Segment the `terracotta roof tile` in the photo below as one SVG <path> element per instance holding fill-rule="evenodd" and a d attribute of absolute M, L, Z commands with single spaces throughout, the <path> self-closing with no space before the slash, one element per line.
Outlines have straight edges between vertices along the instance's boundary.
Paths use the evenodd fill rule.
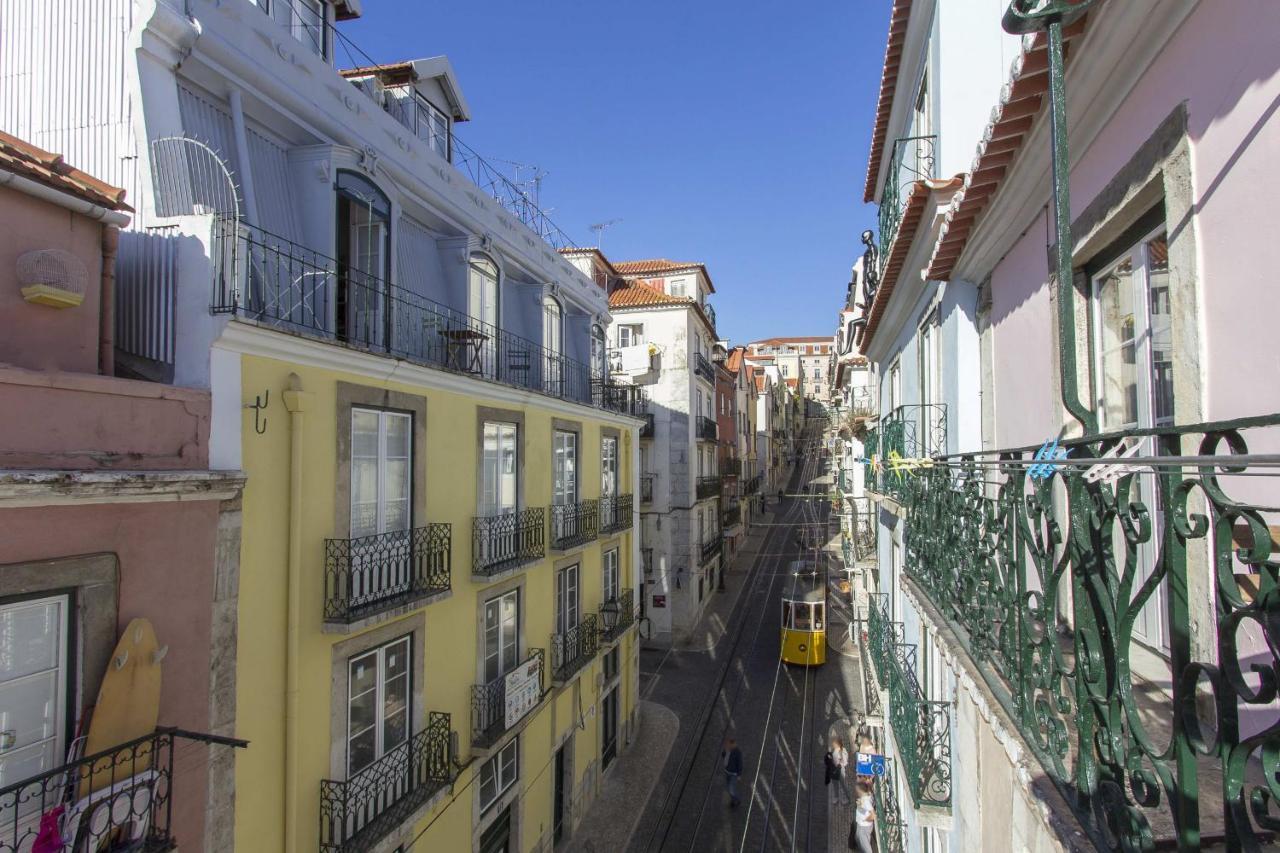
<path fill-rule="evenodd" d="M 668 273 L 697 270 L 701 272 L 706 279 L 711 293 L 716 292 L 715 288 L 705 264 L 698 262 L 685 262 L 659 258 L 630 261 L 615 262 L 613 266 L 621 276 L 632 276 Z"/>
<path fill-rule="evenodd" d="M 868 319 L 858 338 L 860 352 L 865 354 L 904 267 L 905 262 L 926 208 L 926 203 L 934 192 L 946 192 L 956 190 L 962 185 L 963 175 L 958 175 L 951 179 L 943 181 L 918 181 L 912 182 L 897 230 L 887 251 L 880 283 L 868 314 Z"/>
<path fill-rule="evenodd" d="M 899 74 L 899 70 L 913 0 L 894 0 L 891 12 L 885 56 L 871 144 L 864 194 L 864 202 L 874 202 L 875 189 L 888 131 L 888 125 Z"/>
<path fill-rule="evenodd" d="M 609 298 L 609 309 L 643 308 L 647 307 L 682 306 L 695 309 L 699 315 L 703 317 L 709 327 L 714 331 L 714 325 L 692 297 L 679 297 L 669 295 L 640 281 L 626 281 L 614 289 Z"/>
<path fill-rule="evenodd" d="M 774 345 L 782 343 L 823 343 L 830 344 L 833 340 L 832 336 L 801 336 L 799 337 L 777 337 L 755 341 L 751 342 L 751 345 Z"/>
<path fill-rule="evenodd" d="M 110 185 L 64 162 L 62 155 L 48 152 L 4 132 L 0 132 L 0 168 L 10 171 L 44 185 L 108 209 L 131 213 L 133 209 L 124 202 L 125 190 Z"/>
<path fill-rule="evenodd" d="M 733 374 L 737 374 L 742 367 L 745 351 L 744 347 L 739 346 L 731 349 L 726 359 L 726 369 Z"/>
<path fill-rule="evenodd" d="M 1003 179 L 1020 155 L 1024 141 L 1039 119 L 1048 88 L 1047 37 L 1043 32 L 1023 36 L 1021 52 L 1011 67 L 1010 78 L 1002 90 L 1000 103 L 994 108 L 969 172 L 960 191 L 956 193 L 945 215 L 927 270 L 928 278 L 936 280 L 949 280 L 971 234 L 1002 185 Z M 1064 28 L 1064 57 L 1069 62 L 1072 56 L 1072 46 L 1086 30 L 1088 14 Z"/>

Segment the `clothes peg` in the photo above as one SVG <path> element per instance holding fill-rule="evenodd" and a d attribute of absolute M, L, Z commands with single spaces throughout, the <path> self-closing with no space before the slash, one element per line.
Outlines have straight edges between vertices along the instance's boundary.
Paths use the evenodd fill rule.
<path fill-rule="evenodd" d="M 1086 482 L 1094 483 L 1099 481 L 1113 484 L 1120 476 L 1137 470 L 1142 466 L 1120 463 L 1104 463 L 1104 460 L 1130 458 L 1139 454 L 1142 445 L 1141 440 L 1136 441 L 1130 446 L 1123 440 L 1118 444 L 1099 457 L 1099 462 L 1088 469 L 1085 474 Z"/>
<path fill-rule="evenodd" d="M 1034 457 L 1037 463 L 1028 467 L 1028 476 L 1035 480 L 1041 480 L 1049 478 L 1060 466 L 1059 461 L 1066 458 L 1069 453 L 1068 449 L 1060 447 L 1058 438 L 1046 441 L 1036 453 Z"/>

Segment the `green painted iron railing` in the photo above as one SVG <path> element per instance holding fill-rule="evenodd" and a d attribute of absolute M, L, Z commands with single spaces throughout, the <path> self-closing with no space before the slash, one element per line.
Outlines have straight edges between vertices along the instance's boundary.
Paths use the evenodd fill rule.
<path fill-rule="evenodd" d="M 896 139 L 893 144 L 893 152 L 879 206 L 879 227 L 881 274 L 889 256 L 889 249 L 900 226 L 911 187 L 915 182 L 932 178 L 934 172 L 936 136 L 910 136 Z"/>
<path fill-rule="evenodd" d="M 876 779 L 872 786 L 873 801 L 879 850 L 883 853 L 907 853 L 906 828 L 898 803 L 895 776 L 892 759 L 886 758 L 886 771 L 884 776 Z"/>
<path fill-rule="evenodd" d="M 866 482 L 869 488 L 900 503 L 906 498 L 909 480 L 913 473 L 921 468 L 920 462 L 947 452 L 948 422 L 946 405 L 940 404 L 912 404 L 897 407 L 881 419 L 876 427 L 870 430 L 864 442 L 864 455 L 867 461 Z"/>
<path fill-rule="evenodd" d="M 888 718 L 893 731 L 913 802 L 918 807 L 922 805 L 949 807 L 951 800 L 951 732 L 949 703 L 925 700 L 917 675 L 917 646 L 901 642 L 904 626 L 888 619 L 887 595 L 871 595 L 869 615 L 869 645 L 880 683 L 888 692 Z"/>
<path fill-rule="evenodd" d="M 1280 414 L 1235 421 L 1114 433 L 1062 442 L 1070 456 L 1055 465 L 1037 469 L 1036 447 L 946 458 L 908 478 L 905 570 L 922 594 L 953 629 L 995 696 L 1012 716 L 1041 763 L 1101 848 L 1137 851 L 1174 843 L 1183 851 L 1220 841 L 1232 850 L 1254 850 L 1271 842 L 1280 825 L 1280 716 L 1275 707 L 1280 674 L 1280 570 L 1275 456 L 1249 456 L 1249 441 L 1271 449 L 1280 444 Z M 1140 440 L 1137 455 L 1108 473 L 1099 458 Z"/>

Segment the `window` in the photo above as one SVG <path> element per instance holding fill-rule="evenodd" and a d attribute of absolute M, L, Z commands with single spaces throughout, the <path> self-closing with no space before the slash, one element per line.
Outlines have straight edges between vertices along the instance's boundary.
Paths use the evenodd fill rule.
<path fill-rule="evenodd" d="M 605 552 L 603 562 L 603 601 L 607 602 L 616 600 L 618 596 L 620 587 L 619 550 L 615 548 Z"/>
<path fill-rule="evenodd" d="M 376 186 L 361 176 L 351 172 L 339 171 L 337 181 L 337 255 L 339 284 L 337 292 L 337 334 L 341 340 L 381 346 L 384 342 L 384 316 L 389 276 L 390 227 L 390 201 Z M 325 276 L 314 278 L 303 275 L 283 285 L 295 290 L 289 298 L 300 305 L 317 301 L 315 291 L 327 285 Z"/>
<path fill-rule="evenodd" d="M 573 565 L 560 570 L 556 576 L 556 633 L 562 635 L 579 624 L 579 566 Z"/>
<path fill-rule="evenodd" d="M 553 437 L 553 505 L 562 506 L 576 503 L 578 499 L 576 476 L 577 433 L 556 430 Z"/>
<path fill-rule="evenodd" d="M 642 344 L 644 340 L 643 325 L 639 324 L 625 325 L 619 326 L 618 333 L 618 343 L 619 347 L 627 347 Z"/>
<path fill-rule="evenodd" d="M 604 654 L 602 658 L 603 676 L 606 683 L 612 681 L 618 677 L 620 672 L 620 654 L 619 647 L 616 645 Z"/>
<path fill-rule="evenodd" d="M 326 24 L 323 0 L 257 0 L 257 4 L 277 22 L 286 28 L 296 40 L 322 58 L 327 58 L 326 45 Z"/>
<path fill-rule="evenodd" d="M 486 516 L 515 511 L 517 507 L 518 465 L 517 424 L 487 421 L 483 427 L 483 443 L 481 467 L 481 514 Z"/>
<path fill-rule="evenodd" d="M 351 426 L 351 459 L 350 538 L 354 539 L 387 532 L 407 530 L 410 526 L 410 498 L 412 470 L 412 415 L 402 413 L 353 407 Z"/>
<path fill-rule="evenodd" d="M 1103 430 L 1162 426 L 1173 422 L 1172 348 L 1167 237 L 1162 229 L 1132 248 L 1093 279 L 1096 351 L 1095 375 L 1099 377 L 1098 409 Z"/>
<path fill-rule="evenodd" d="M 603 328 L 598 325 L 592 325 L 591 332 L 591 367 L 594 378 L 601 379 L 607 375 L 605 336 Z"/>
<path fill-rule="evenodd" d="M 486 255 L 474 255 L 470 257 L 468 277 L 468 311 L 471 317 L 483 324 L 496 329 L 498 322 L 499 271 L 495 262 Z"/>
<path fill-rule="evenodd" d="M 490 683 L 514 669 L 519 662 L 520 597 L 518 588 L 486 601 L 484 607 L 485 646 L 484 651 L 484 682 Z"/>
<path fill-rule="evenodd" d="M 687 296 L 687 279 L 683 278 L 670 279 L 668 283 L 668 294 L 672 296 L 682 297 Z"/>
<path fill-rule="evenodd" d="M 416 96 L 417 113 L 416 130 L 418 137 L 428 144 L 430 148 L 446 160 L 450 160 L 450 143 L 449 120 L 446 114 L 420 96 Z"/>
<path fill-rule="evenodd" d="M 65 759 L 66 715 L 71 674 L 68 667 L 68 646 L 70 597 L 65 594 L 0 603 L 0 708 L 5 709 L 0 716 L 7 741 L 0 750 L 0 777 L 6 784 L 33 777 L 61 765 Z M 24 803 L 18 798 L 18 818 L 39 811 L 41 798 L 37 796 L 32 802 Z"/>
<path fill-rule="evenodd" d="M 789 370 L 788 365 L 784 364 L 781 367 L 781 375 L 786 378 L 789 374 Z"/>
<path fill-rule="evenodd" d="M 901 399 L 901 375 L 899 362 L 895 360 L 895 362 L 891 365 L 889 373 L 889 392 L 890 396 L 889 405 L 891 411 L 897 408 Z"/>
<path fill-rule="evenodd" d="M 480 772 L 480 805 L 482 813 L 493 805 L 516 781 L 518 770 L 518 745 L 519 741 L 517 737 L 484 764 Z"/>
<path fill-rule="evenodd" d="M 562 392 L 562 362 L 561 358 L 563 337 L 563 314 L 559 303 L 550 296 L 543 299 L 543 344 L 545 356 L 544 378 L 547 392 L 558 395 Z"/>
<path fill-rule="evenodd" d="M 602 476 L 601 493 L 602 497 L 612 497 L 618 494 L 618 438 L 610 436 L 602 439 Z"/>
<path fill-rule="evenodd" d="M 349 659 L 348 735 L 347 739 L 348 779 L 409 739 L 411 659 L 410 638 L 406 636 Z"/>

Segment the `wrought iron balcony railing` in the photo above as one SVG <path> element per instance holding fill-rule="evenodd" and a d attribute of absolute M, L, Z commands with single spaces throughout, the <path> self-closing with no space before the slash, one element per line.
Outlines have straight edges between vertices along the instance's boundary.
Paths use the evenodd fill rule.
<path fill-rule="evenodd" d="M 701 564 L 706 565 L 722 552 L 722 539 L 721 532 L 718 530 L 715 536 L 701 544 Z"/>
<path fill-rule="evenodd" d="M 696 481 L 695 493 L 698 500 L 702 500 L 720 495 L 722 482 L 719 476 L 699 476 Z"/>
<path fill-rule="evenodd" d="M 886 774 L 872 785 L 873 802 L 880 853 L 905 853 L 908 849 L 906 838 L 906 825 L 899 807 L 893 762 L 891 758 L 886 758 Z"/>
<path fill-rule="evenodd" d="M 633 525 L 633 497 L 630 493 L 621 495 L 605 496 L 600 499 L 599 504 L 600 532 L 605 533 L 612 533 L 630 529 Z"/>
<path fill-rule="evenodd" d="M 542 648 L 529 649 L 529 656 L 509 672 L 486 683 L 472 685 L 472 747 L 483 748 L 491 746 L 516 725 L 539 703 L 546 692 L 545 679 L 545 653 Z M 507 701 L 510 689 L 511 702 Z"/>
<path fill-rule="evenodd" d="M 650 439 L 654 437 L 655 433 L 655 417 L 653 412 L 646 412 L 642 414 L 645 422 L 640 428 L 639 433 L 639 437 L 643 439 Z"/>
<path fill-rule="evenodd" d="M 328 340 L 338 344 L 606 410 L 630 415 L 643 405 L 643 388 L 613 384 L 598 370 L 503 329 L 436 302 L 411 289 L 359 271 L 328 256 L 225 216 L 214 220 L 214 292 L 211 311 L 216 314 L 234 314 L 271 327 Z"/>
<path fill-rule="evenodd" d="M 889 249 L 898 230 L 909 194 L 910 187 L 917 181 L 931 179 L 934 172 L 936 136 L 913 136 L 895 139 L 891 159 L 879 206 L 880 270 L 882 274 L 889 255 Z"/>
<path fill-rule="evenodd" d="M 760 491 L 762 483 L 762 473 L 758 473 L 746 481 L 743 489 L 743 493 L 748 495 L 756 493 Z"/>
<path fill-rule="evenodd" d="M 707 441 L 716 441 L 718 437 L 718 426 L 716 421 L 712 418 L 704 416 L 698 416 L 696 420 L 696 435 L 698 440 Z"/>
<path fill-rule="evenodd" d="M 723 513 L 722 518 L 722 526 L 726 528 L 739 524 L 741 521 L 741 505 L 729 506 Z"/>
<path fill-rule="evenodd" d="M 562 683 L 568 680 L 593 659 L 599 648 L 600 633 L 596 614 L 588 614 L 583 617 L 581 622 L 562 633 L 551 635 L 552 663 L 552 682 Z"/>
<path fill-rule="evenodd" d="M 864 453 L 867 460 L 864 483 L 880 494 L 887 495 L 900 503 L 905 499 L 907 486 L 914 473 L 924 467 L 923 461 L 947 452 L 948 419 L 946 406 L 942 404 L 900 406 L 881 419 L 876 427 L 869 429 L 864 441 Z"/>
<path fill-rule="evenodd" d="M 557 550 L 565 550 L 582 545 L 597 538 L 600 518 L 599 501 L 592 499 L 569 504 L 551 506 L 551 548 Z"/>
<path fill-rule="evenodd" d="M 721 476 L 728 477 L 740 477 L 742 472 L 742 459 L 735 457 L 726 456 L 720 458 L 718 465 Z"/>
<path fill-rule="evenodd" d="M 694 373 L 714 386 L 715 382 L 715 369 L 711 362 L 701 353 L 694 353 Z"/>
<path fill-rule="evenodd" d="M 889 622 L 887 595 L 872 595 L 869 624 L 873 657 L 880 683 L 889 693 L 888 714 L 914 805 L 949 807 L 951 799 L 951 732 L 949 703 L 940 701 L 929 701 L 924 698 L 916 673 L 917 646 L 900 642 L 903 630 L 901 623 Z"/>
<path fill-rule="evenodd" d="M 607 643 L 616 640 L 635 620 L 635 613 L 634 590 L 627 588 L 620 591 L 617 597 L 602 604 L 599 610 L 600 638 L 602 642 Z"/>
<path fill-rule="evenodd" d="M 175 790 L 182 790 L 182 754 L 175 768 L 175 743 L 184 741 L 184 751 L 196 749 L 194 743 L 245 748 L 247 741 L 160 727 L 154 732 L 23 779 L 20 767 L 10 768 L 18 779 L 0 787 L 0 852 L 13 853 L 40 849 L 36 837 L 46 838 L 43 828 L 50 820 L 58 838 L 46 849 L 88 851 L 123 849 L 114 845 L 128 839 L 128 850 L 154 853 L 175 849 L 182 839 L 174 838 L 172 820 Z M 200 838 L 184 839 L 193 849 L 201 846 Z M 187 754 L 188 764 L 197 760 L 197 754 Z"/>
<path fill-rule="evenodd" d="M 640 477 L 640 498 L 641 504 L 653 503 L 654 498 L 654 490 L 656 479 L 656 474 L 642 474 Z"/>
<path fill-rule="evenodd" d="M 446 592 L 451 589 L 451 526 L 446 523 L 434 523 L 423 527 L 350 539 L 327 539 L 326 547 L 324 618 L 326 622 L 348 624 L 375 614 Z"/>
<path fill-rule="evenodd" d="M 322 780 L 320 795 L 320 850 L 330 853 L 343 853 L 371 850 L 377 842 L 399 826 L 422 804 L 453 780 L 454 763 L 449 713 L 429 712 L 426 728 L 345 781 Z"/>
<path fill-rule="evenodd" d="M 545 510 L 540 507 L 488 516 L 478 516 L 473 519 L 473 575 L 490 577 L 541 559 L 545 556 Z"/>
<path fill-rule="evenodd" d="M 708 320 L 713 328 L 715 327 L 717 322 L 716 313 L 713 306 L 709 303 L 703 302 L 701 306 Z"/>
<path fill-rule="evenodd" d="M 991 692 L 1018 725 L 1040 762 L 1099 846 L 1114 846 L 1117 830 L 1125 846 L 1166 845 L 1195 850 L 1206 839 L 1223 838 L 1244 848 L 1268 846 L 1274 825 L 1275 712 L 1277 540 L 1273 456 L 1250 454 L 1250 443 L 1274 449 L 1280 436 L 1280 415 L 1113 433 L 1061 441 L 1069 455 L 1038 467 L 1037 446 L 952 457 L 907 479 L 904 567 L 910 584 L 953 632 Z M 1163 642 L 1169 651 L 1159 664 L 1130 650 Z M 1106 460 L 1123 446 L 1137 449 L 1120 464 Z M 1226 787 L 1205 779 L 1235 779 Z"/>

